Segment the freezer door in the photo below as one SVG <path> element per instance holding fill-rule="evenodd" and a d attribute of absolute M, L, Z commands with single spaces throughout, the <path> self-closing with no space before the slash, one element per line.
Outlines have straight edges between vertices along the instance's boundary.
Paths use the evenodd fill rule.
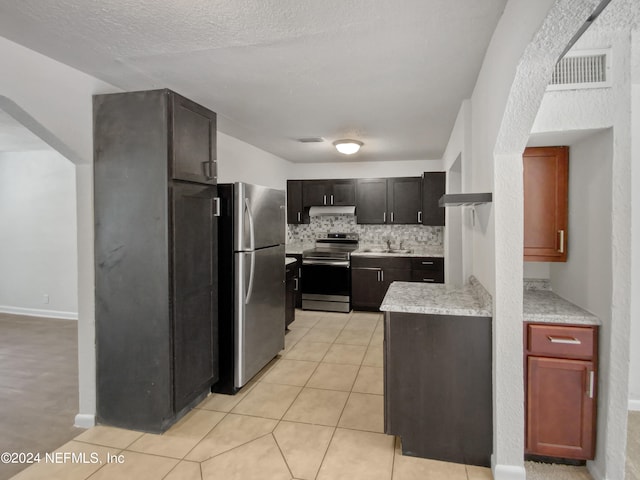
<path fill-rule="evenodd" d="M 235 253 L 236 290 L 235 327 L 234 331 L 235 353 L 234 383 L 236 388 L 242 387 L 261 369 L 284 348 L 285 314 L 285 245 L 261 249 L 251 252 L 241 252 Z"/>
<path fill-rule="evenodd" d="M 234 218 L 235 240 L 234 251 L 248 251 L 285 243 L 285 191 L 239 182 L 234 184 Z"/>

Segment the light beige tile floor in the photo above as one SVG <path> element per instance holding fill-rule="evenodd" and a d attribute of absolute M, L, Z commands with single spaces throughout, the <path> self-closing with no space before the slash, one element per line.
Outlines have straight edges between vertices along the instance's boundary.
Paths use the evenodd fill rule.
<path fill-rule="evenodd" d="M 285 350 L 234 397 L 214 393 L 163 435 L 151 435 L 99 425 L 86 431 L 58 450 L 97 455 L 98 463 L 39 464 L 28 468 L 16 476 L 16 480 L 48 479 L 183 480 L 341 480 L 397 480 L 428 479 L 492 480 L 490 469 L 402 456 L 398 439 L 383 433 L 382 315 L 375 313 L 334 314 L 318 312 L 296 311 L 296 319 L 287 335 Z M 124 463 L 107 463 L 115 456 Z"/>

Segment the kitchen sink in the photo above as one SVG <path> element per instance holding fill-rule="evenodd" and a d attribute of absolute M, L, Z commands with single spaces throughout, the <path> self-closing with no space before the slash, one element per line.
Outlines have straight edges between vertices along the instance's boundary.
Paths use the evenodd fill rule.
<path fill-rule="evenodd" d="M 413 252 L 409 249 L 394 249 L 374 248 L 369 248 L 365 249 L 362 249 L 361 252 L 366 253 L 388 253 L 407 254 Z"/>

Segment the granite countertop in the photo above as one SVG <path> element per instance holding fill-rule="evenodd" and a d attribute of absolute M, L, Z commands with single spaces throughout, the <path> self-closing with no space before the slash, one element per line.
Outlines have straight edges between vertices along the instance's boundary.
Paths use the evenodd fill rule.
<path fill-rule="evenodd" d="M 286 243 L 285 247 L 285 251 L 287 255 L 297 254 L 300 255 L 302 254 L 304 250 L 308 249 L 313 248 L 314 244 L 299 242 L 294 242 L 292 243 Z"/>
<path fill-rule="evenodd" d="M 600 319 L 594 315 L 570 302 L 548 289 L 533 289 L 527 288 L 524 291 L 523 306 L 523 321 L 528 322 L 566 324 L 591 325 L 601 325 Z"/>
<path fill-rule="evenodd" d="M 411 250 L 411 253 L 401 253 L 363 252 L 367 249 L 386 249 L 386 246 L 382 245 L 374 245 L 360 244 L 358 250 L 352 252 L 351 256 L 382 256 L 405 257 L 444 257 L 444 246 L 421 246 L 407 245 L 406 248 Z"/>
<path fill-rule="evenodd" d="M 293 263 L 297 262 L 297 259 L 293 257 L 285 257 L 285 266 Z"/>
<path fill-rule="evenodd" d="M 380 309 L 382 311 L 426 314 L 466 316 L 492 317 L 492 307 L 491 296 L 477 280 L 472 276 L 469 284 L 459 287 L 455 287 L 444 284 L 427 284 L 419 282 L 392 282 L 385 296 Z"/>

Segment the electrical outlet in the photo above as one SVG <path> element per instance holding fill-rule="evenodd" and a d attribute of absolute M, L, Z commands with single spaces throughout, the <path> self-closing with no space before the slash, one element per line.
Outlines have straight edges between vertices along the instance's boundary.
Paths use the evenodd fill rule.
<path fill-rule="evenodd" d="M 49 304 L 49 296 L 48 294 L 44 294 L 43 297 L 43 303 L 45 304 Z"/>

